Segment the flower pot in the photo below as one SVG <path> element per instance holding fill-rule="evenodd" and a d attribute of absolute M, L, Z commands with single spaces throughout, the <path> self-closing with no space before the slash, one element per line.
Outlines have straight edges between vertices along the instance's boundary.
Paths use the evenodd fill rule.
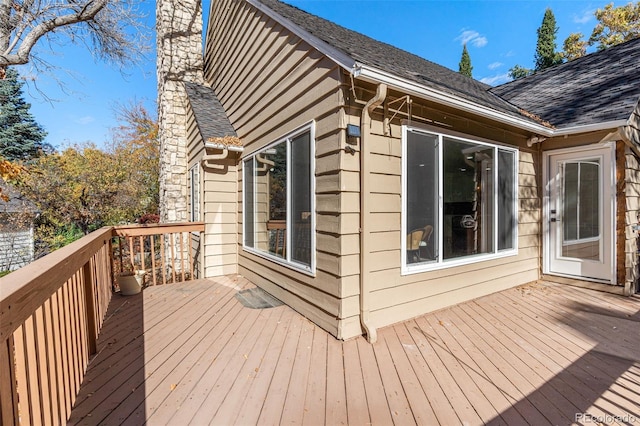
<path fill-rule="evenodd" d="M 132 275 L 120 275 L 118 278 L 118 284 L 120 289 L 120 293 L 125 296 L 132 295 L 139 293 L 143 289 L 145 271 L 136 271 L 136 273 Z"/>

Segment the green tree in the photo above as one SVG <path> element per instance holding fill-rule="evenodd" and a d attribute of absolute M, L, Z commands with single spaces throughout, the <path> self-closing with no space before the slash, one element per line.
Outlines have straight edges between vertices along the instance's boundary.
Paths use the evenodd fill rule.
<path fill-rule="evenodd" d="M 561 55 L 564 61 L 570 61 L 576 59 L 585 55 L 588 44 L 587 42 L 582 40 L 583 34 L 581 33 L 571 33 L 565 40 L 563 44 L 563 51 Z"/>
<path fill-rule="evenodd" d="M 537 37 L 538 35 L 536 50 L 534 58 L 535 62 L 535 71 L 540 71 L 557 64 L 561 62 L 561 57 L 556 51 L 556 37 L 558 30 L 556 23 L 555 17 L 551 9 L 547 7 L 541 25 L 537 30 Z"/>
<path fill-rule="evenodd" d="M 640 1 L 615 8 L 613 7 L 613 3 L 609 4 L 603 9 L 598 9 L 595 13 L 595 17 L 599 21 L 593 31 L 589 40 L 589 45 L 596 45 L 599 50 L 628 41 L 632 39 L 640 37 Z"/>
<path fill-rule="evenodd" d="M 37 157 L 44 152 L 51 151 L 51 147 L 43 142 L 46 136 L 46 132 L 35 120 L 30 111 L 31 105 L 24 100 L 22 88 L 24 83 L 19 80 L 18 72 L 10 67 L 7 71 L 5 80 L 0 80 L 0 156 L 10 161 L 25 160 Z"/>
<path fill-rule="evenodd" d="M 598 9 L 594 14 L 598 22 L 593 30 L 591 35 L 588 41 L 583 40 L 583 34 L 579 33 L 571 33 L 564 42 L 562 55 L 563 59 L 569 61 L 584 56 L 588 46 L 596 45 L 598 50 L 602 50 L 615 45 L 640 37 L 640 1 L 615 8 L 613 7 L 613 3 L 609 4 L 603 9 Z"/>
<path fill-rule="evenodd" d="M 62 246 L 102 226 L 134 222 L 144 214 L 158 214 L 159 144 L 157 135 L 158 127 L 156 122 L 140 104 L 134 104 L 119 108 L 116 112 L 120 125 L 113 129 L 112 141 L 106 149 L 101 149 L 91 143 L 80 144 L 65 149 L 58 153 L 42 156 L 27 164 L 27 172 L 21 174 L 21 192 L 35 203 L 41 213 L 36 231 L 37 239 L 44 242 L 41 252 L 47 252 Z"/>
<path fill-rule="evenodd" d="M 464 44 L 460 62 L 459 63 L 459 73 L 468 77 L 472 78 L 472 72 L 473 68 L 471 64 L 471 60 L 467 48 L 466 44 Z"/>
<path fill-rule="evenodd" d="M 519 65 L 516 65 L 510 69 L 509 70 L 509 77 L 515 80 L 516 79 L 522 78 L 532 74 L 534 70 L 528 69 Z"/>

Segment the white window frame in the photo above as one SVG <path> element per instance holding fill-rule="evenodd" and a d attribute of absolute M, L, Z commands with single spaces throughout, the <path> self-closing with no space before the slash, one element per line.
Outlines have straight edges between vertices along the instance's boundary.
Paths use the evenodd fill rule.
<path fill-rule="evenodd" d="M 518 255 L 519 196 L 518 198 L 519 150 L 513 147 L 451 131 L 444 131 L 440 128 L 402 124 L 402 154 L 401 235 L 401 275 L 407 275 L 460 266 L 510 256 Z M 446 259 L 442 259 L 444 230 L 443 221 L 444 213 L 443 145 L 445 138 L 448 138 L 493 148 L 496 165 L 498 150 L 513 152 L 515 166 L 513 172 L 514 191 L 513 204 L 515 219 L 515 224 L 512 237 L 513 248 L 498 250 L 498 214 L 494 214 L 493 222 L 494 248 L 492 253 L 485 253 Z M 438 223 L 434 227 L 434 231 L 437 235 L 438 246 L 435 250 L 439 253 L 434 262 L 411 264 L 407 262 L 406 242 L 408 233 L 407 224 L 407 135 L 408 131 L 412 131 L 438 137 L 438 180 L 437 184 L 438 214 Z M 498 194 L 498 167 L 494 167 L 494 194 Z M 494 195 L 494 211 L 497 212 L 498 197 Z"/>
<path fill-rule="evenodd" d="M 243 194 L 242 198 L 243 208 L 242 242 L 243 250 L 308 275 L 315 276 L 316 270 L 316 202 L 315 190 L 316 186 L 315 175 L 315 122 L 310 122 L 246 156 L 242 159 L 243 171 Z M 244 208 L 246 204 L 245 167 L 246 161 L 250 160 L 261 153 L 283 142 L 287 143 L 287 211 L 286 215 L 287 229 L 291 229 L 290 225 L 292 221 L 291 212 L 291 175 L 290 171 L 291 157 L 291 151 L 290 147 L 293 139 L 309 131 L 310 169 L 310 187 L 311 198 L 310 202 L 311 218 L 311 248 L 310 265 L 303 264 L 291 259 L 291 238 L 292 232 L 286 232 L 286 259 L 246 245 L 246 227 L 247 221 L 245 215 L 246 209 Z M 254 192 L 253 200 L 255 213 L 257 198 Z M 256 226 L 254 222 L 254 243 Z M 254 183 L 256 171 L 254 167 Z"/>
<path fill-rule="evenodd" d="M 200 164 L 198 163 L 189 169 L 190 187 L 190 222 L 197 222 L 201 220 L 201 193 L 200 189 L 201 185 L 200 178 Z"/>

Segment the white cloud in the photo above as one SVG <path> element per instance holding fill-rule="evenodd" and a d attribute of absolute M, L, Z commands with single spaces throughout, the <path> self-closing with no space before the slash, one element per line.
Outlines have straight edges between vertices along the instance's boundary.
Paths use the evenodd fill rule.
<path fill-rule="evenodd" d="M 594 19 L 594 15 L 595 11 L 594 9 L 587 9 L 589 10 L 584 10 L 581 15 L 574 14 L 573 17 L 573 22 L 577 24 L 585 24 Z"/>
<path fill-rule="evenodd" d="M 495 86 L 511 81 L 511 76 L 510 78 L 509 73 L 502 73 L 504 74 L 499 74 L 491 77 L 487 77 L 480 79 L 481 82 L 492 86 Z"/>
<path fill-rule="evenodd" d="M 460 41 L 461 45 L 467 44 L 471 44 L 473 46 L 478 48 L 483 47 L 487 45 L 488 41 L 486 37 L 481 35 L 476 31 L 472 30 L 462 30 L 461 34 L 455 38 L 456 41 Z"/>
<path fill-rule="evenodd" d="M 488 65 L 488 69 L 493 70 L 494 70 L 504 65 L 503 63 L 499 62 L 494 62 Z"/>
<path fill-rule="evenodd" d="M 85 117 L 81 117 L 75 120 L 76 123 L 82 125 L 86 125 L 95 122 L 95 118 L 92 116 L 83 116 Z"/>

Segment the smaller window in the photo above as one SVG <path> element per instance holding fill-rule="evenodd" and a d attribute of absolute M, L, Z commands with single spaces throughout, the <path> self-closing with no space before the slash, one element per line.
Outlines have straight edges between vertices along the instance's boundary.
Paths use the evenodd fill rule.
<path fill-rule="evenodd" d="M 189 177 L 190 183 L 190 220 L 193 222 L 200 221 L 200 181 L 199 164 L 197 164 L 190 169 Z"/>
<path fill-rule="evenodd" d="M 289 135 L 274 142 L 245 158 L 243 162 L 243 238 L 245 250 L 309 273 L 315 272 L 315 218 L 313 213 L 315 208 L 314 191 L 314 148 L 313 125 L 309 125 Z"/>

